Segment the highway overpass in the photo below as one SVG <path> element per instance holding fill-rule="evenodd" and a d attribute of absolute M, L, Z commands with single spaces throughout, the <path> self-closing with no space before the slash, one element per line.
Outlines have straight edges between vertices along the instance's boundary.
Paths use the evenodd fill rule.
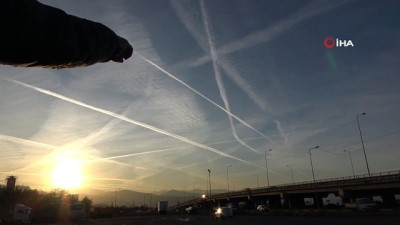
<path fill-rule="evenodd" d="M 392 171 L 376 173 L 371 173 L 371 175 L 362 175 L 318 180 L 278 185 L 268 187 L 250 188 L 238 191 L 215 194 L 201 198 L 194 199 L 177 204 L 175 208 L 182 208 L 190 206 L 194 204 L 205 205 L 224 205 L 230 202 L 235 205 L 239 202 L 247 202 L 251 205 L 262 204 L 269 204 L 271 208 L 303 208 L 308 206 L 304 199 L 312 199 L 313 207 L 322 207 L 322 198 L 326 197 L 330 192 L 343 198 L 344 202 L 350 202 L 359 197 L 368 197 L 379 196 L 383 201 L 383 203 L 389 207 L 397 205 L 400 199 L 396 201 L 396 197 L 400 198 L 400 170 Z"/>

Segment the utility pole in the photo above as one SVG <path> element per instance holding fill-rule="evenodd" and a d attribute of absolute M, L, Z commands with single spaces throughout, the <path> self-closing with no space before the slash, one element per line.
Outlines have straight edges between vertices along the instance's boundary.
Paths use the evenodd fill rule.
<path fill-rule="evenodd" d="M 232 165 L 228 165 L 230 166 L 227 166 L 227 187 L 228 197 L 229 195 L 229 168 L 233 166 Z"/>
<path fill-rule="evenodd" d="M 269 179 L 268 165 L 267 162 L 267 151 L 272 151 L 272 149 L 269 149 L 265 150 L 265 157 L 266 169 L 267 183 L 268 188 L 270 186 Z"/>
<path fill-rule="evenodd" d="M 316 146 L 312 148 L 309 148 L 309 152 L 310 160 L 311 164 L 312 172 L 314 187 L 315 187 L 316 187 L 315 184 L 316 186 L 315 181 L 315 177 L 313 165 L 312 161 L 311 152 L 312 149 L 316 149 L 320 147 L 318 146 Z M 320 207 L 319 202 L 318 193 L 316 189 L 317 188 L 315 188 L 315 192 L 316 198 L 317 208 L 319 209 Z"/>
<path fill-rule="evenodd" d="M 361 140 L 363 151 L 365 158 L 367 169 L 369 177 L 371 176 L 369 167 L 366 153 L 363 139 L 361 130 L 359 120 L 359 116 L 364 115 L 366 115 L 366 113 L 361 113 L 363 114 L 359 114 L 356 116 L 359 130 Z"/>
<path fill-rule="evenodd" d="M 210 175 L 211 171 L 212 170 L 208 169 L 209 177 L 209 196 L 211 199 L 211 182 Z"/>

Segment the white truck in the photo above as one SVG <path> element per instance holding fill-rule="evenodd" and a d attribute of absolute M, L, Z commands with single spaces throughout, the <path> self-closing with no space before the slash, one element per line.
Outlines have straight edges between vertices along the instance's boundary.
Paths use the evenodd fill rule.
<path fill-rule="evenodd" d="M 70 218 L 73 220 L 84 218 L 86 217 L 86 209 L 84 204 L 80 203 L 75 203 L 77 204 L 70 205 L 69 208 Z"/>
<path fill-rule="evenodd" d="M 343 206 L 343 201 L 342 197 L 338 196 L 337 195 L 336 197 L 334 193 L 329 193 L 327 197 L 326 198 L 322 198 L 323 204 L 323 206 L 330 207 L 338 207 Z"/>
<path fill-rule="evenodd" d="M 11 213 L 5 217 L 1 219 L 1 222 L 4 224 L 28 224 L 32 223 L 32 218 L 31 216 L 32 208 L 29 207 L 22 204 L 15 204 L 12 210 L 8 211 Z"/>
<path fill-rule="evenodd" d="M 314 204 L 314 199 L 312 198 L 304 198 L 304 205 L 307 206 L 313 206 Z"/>
<path fill-rule="evenodd" d="M 165 214 L 167 213 L 168 205 L 168 201 L 159 201 L 157 204 L 157 210 L 158 214 Z"/>

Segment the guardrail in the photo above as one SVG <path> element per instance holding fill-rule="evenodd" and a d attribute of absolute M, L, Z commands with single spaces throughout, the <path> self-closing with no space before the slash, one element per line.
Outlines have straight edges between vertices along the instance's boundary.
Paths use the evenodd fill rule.
<path fill-rule="evenodd" d="M 307 181 L 284 184 L 276 185 L 267 187 L 251 188 L 247 188 L 243 190 L 217 194 L 212 195 L 212 199 L 226 198 L 229 197 L 245 195 L 250 195 L 259 193 L 263 193 L 301 189 L 330 187 L 334 186 L 343 185 L 343 186 L 350 185 L 375 184 L 393 182 L 400 182 L 400 170 L 395 170 L 393 171 L 388 171 L 375 173 L 371 173 L 370 176 L 367 174 L 352 176 L 339 177 L 326 179 L 320 179 L 315 181 Z M 188 205 L 205 200 L 200 198 L 196 198 L 179 204 L 180 205 Z"/>
<path fill-rule="evenodd" d="M 337 177 L 335 178 L 321 179 L 314 181 L 309 181 L 297 182 L 293 183 L 276 185 L 268 187 L 265 187 L 253 188 L 250 190 L 256 190 L 260 189 L 264 190 L 273 187 L 279 187 L 294 186 L 308 184 L 316 184 L 330 182 L 338 181 L 351 180 L 367 180 L 389 176 L 396 176 L 396 175 L 400 176 L 400 170 L 396 170 L 392 171 L 388 171 L 375 173 L 371 173 L 371 177 L 367 174 L 353 176 Z"/>

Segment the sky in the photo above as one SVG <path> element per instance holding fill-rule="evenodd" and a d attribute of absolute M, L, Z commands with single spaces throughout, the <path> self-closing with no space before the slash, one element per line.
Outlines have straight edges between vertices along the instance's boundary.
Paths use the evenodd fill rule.
<path fill-rule="evenodd" d="M 66 164 L 72 172 L 80 168 L 83 188 L 107 190 L 125 189 L 146 192 L 174 189 L 206 189 L 210 171 L 212 188 L 238 190 L 243 188 L 291 183 L 291 167 L 295 182 L 312 181 L 310 150 L 316 179 L 352 176 L 350 152 L 356 176 L 368 174 L 357 122 L 358 117 L 371 173 L 399 170 L 400 101 L 400 4 L 397 0 L 333 1 L 205 0 L 201 1 L 185 0 L 118 0 L 110 1 L 70 0 L 41 0 L 40 2 L 59 8 L 70 14 L 105 24 L 133 45 L 134 51 L 133 57 L 122 64 L 111 62 L 97 64 L 89 67 L 57 70 L 37 68 L 18 68 L 0 65 L 0 177 L 14 175 L 18 177 L 18 184 L 44 190 L 55 188 L 51 178 L 60 164 Z M 327 37 L 338 38 L 350 46 L 326 48 L 323 41 Z"/>

